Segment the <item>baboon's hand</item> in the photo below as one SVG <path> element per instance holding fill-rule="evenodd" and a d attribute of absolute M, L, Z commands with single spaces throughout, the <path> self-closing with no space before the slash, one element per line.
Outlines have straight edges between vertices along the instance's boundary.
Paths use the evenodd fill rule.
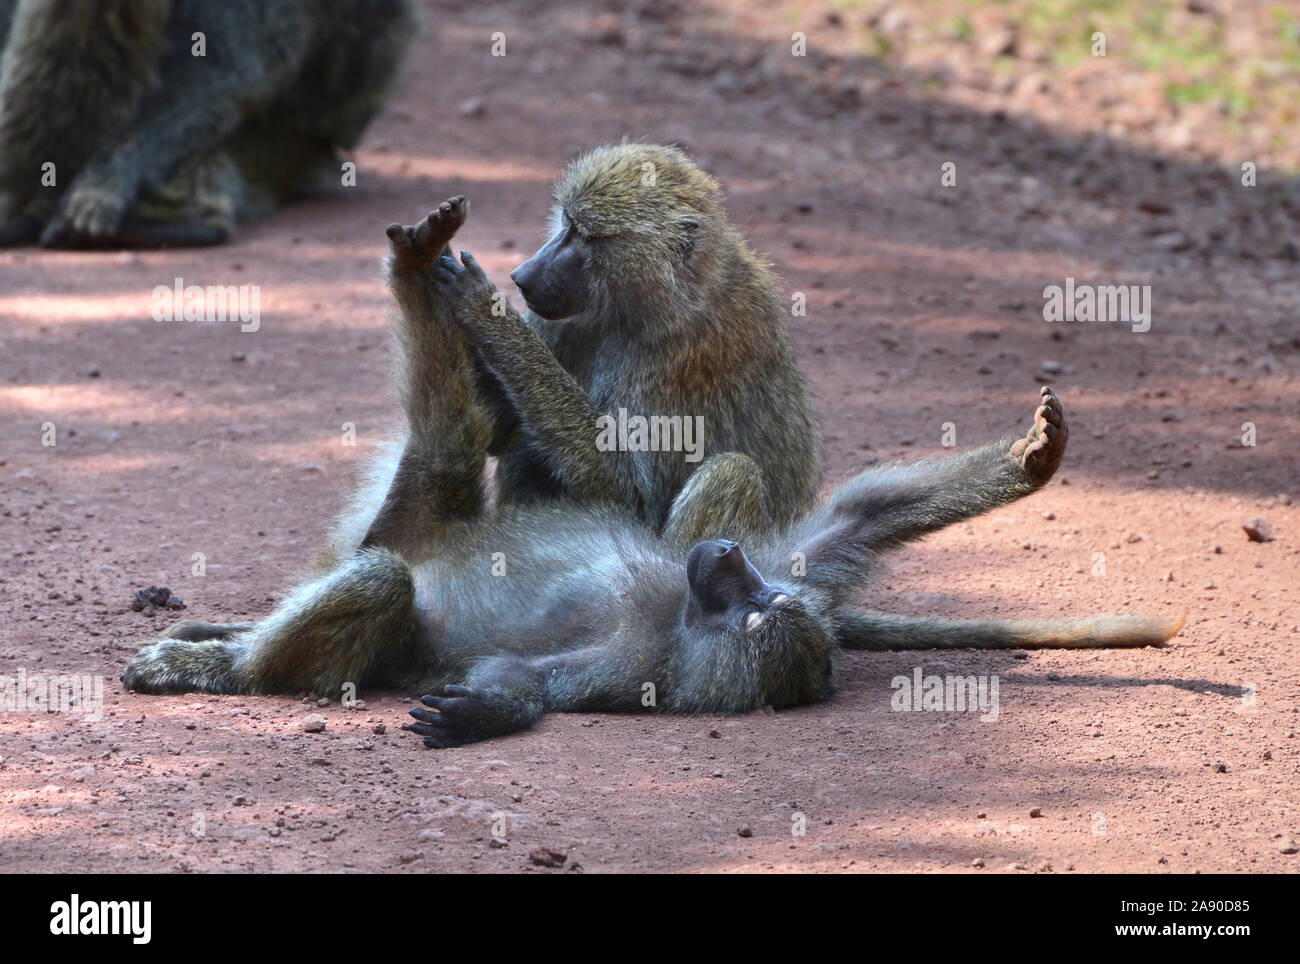
<path fill-rule="evenodd" d="M 125 192 L 105 183 L 79 179 L 70 189 L 60 203 L 58 211 L 41 234 L 40 245 L 51 248 L 78 247 L 91 247 L 110 243 L 119 232 L 129 204 L 129 197 Z"/>
<path fill-rule="evenodd" d="M 423 737 L 426 748 L 445 748 L 467 744 L 512 731 L 520 727 L 510 724 L 510 715 L 501 697 L 496 698 L 472 688 L 459 685 L 445 685 L 442 696 L 425 695 L 420 699 L 423 704 L 439 712 L 414 707 L 409 714 L 420 722 L 409 724 L 409 729 Z"/>
<path fill-rule="evenodd" d="M 394 223 L 386 229 L 394 264 L 399 270 L 420 274 L 445 252 L 450 240 L 468 219 L 469 201 L 463 196 L 455 196 L 445 201 L 416 225 L 406 226 Z"/>
<path fill-rule="evenodd" d="M 467 251 L 461 250 L 461 264 L 450 256 L 442 256 L 432 267 L 432 280 L 455 322 L 473 339 L 482 333 L 482 328 L 494 319 L 505 316 L 508 305 L 473 257 Z"/>
<path fill-rule="evenodd" d="M 1025 437 L 1015 442 L 1010 451 L 1010 455 L 1034 484 L 1039 485 L 1045 484 L 1053 475 L 1060 463 L 1066 447 L 1068 432 L 1062 404 L 1052 389 L 1048 385 L 1041 388 L 1042 403 L 1035 413 L 1034 422 Z"/>

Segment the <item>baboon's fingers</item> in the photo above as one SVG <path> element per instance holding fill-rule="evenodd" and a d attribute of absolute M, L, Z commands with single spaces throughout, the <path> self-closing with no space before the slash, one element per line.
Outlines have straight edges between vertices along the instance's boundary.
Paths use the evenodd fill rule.
<path fill-rule="evenodd" d="M 451 257 L 443 255 L 433 266 L 435 278 L 444 285 L 453 285 L 464 273 L 464 269 Z"/>
<path fill-rule="evenodd" d="M 462 249 L 461 254 L 461 258 L 464 265 L 471 275 L 480 278 L 486 278 L 486 274 L 478 263 L 468 251 Z"/>
<path fill-rule="evenodd" d="M 443 697 L 427 696 L 422 698 L 422 702 L 437 709 L 440 714 L 432 714 L 425 710 L 418 710 L 425 715 L 419 718 L 427 720 L 446 713 L 453 713 L 464 704 L 465 696 L 453 696 Z M 410 713 L 414 714 L 418 711 L 413 709 Z"/>
<path fill-rule="evenodd" d="M 394 222 L 387 227 L 385 233 L 389 240 L 396 243 L 399 239 L 403 240 L 407 240 L 406 230 L 401 224 Z"/>

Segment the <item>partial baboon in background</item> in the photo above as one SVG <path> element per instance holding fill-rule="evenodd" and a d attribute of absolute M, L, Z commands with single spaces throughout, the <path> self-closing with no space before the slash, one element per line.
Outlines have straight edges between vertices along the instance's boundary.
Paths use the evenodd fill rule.
<path fill-rule="evenodd" d="M 458 288 L 447 308 L 466 331 L 495 414 L 491 454 L 498 455 L 498 496 L 503 502 L 524 503 L 585 490 L 610 503 L 630 506 L 651 528 L 686 546 L 717 535 L 744 539 L 789 523 L 812 505 L 820 478 L 819 443 L 807 391 L 798 370 L 788 327 L 789 313 L 773 276 L 726 217 L 717 183 L 675 148 L 627 143 L 596 149 L 572 163 L 556 184 L 553 232 L 541 249 L 511 274 L 528 307 L 521 318 L 488 283 Z M 703 460 L 679 451 L 603 451 L 599 460 L 608 476 L 601 491 L 579 476 L 598 440 L 599 416 L 677 420 L 685 431 L 702 424 Z"/>
<path fill-rule="evenodd" d="M 40 243 L 52 247 L 216 244 L 229 238 L 236 219 L 266 214 L 327 170 L 341 177 L 340 149 L 354 146 L 386 95 L 414 28 L 413 0 L 23 0 L 0 2 L 0 244 Z M 46 187 L 51 165 L 55 183 Z"/>
<path fill-rule="evenodd" d="M 126 688 L 150 694 L 196 690 L 231 693 L 313 691 L 336 696 L 345 684 L 400 687 L 425 695 L 412 727 L 432 748 L 462 744 L 528 727 L 547 711 L 735 712 L 818 701 L 831 694 L 837 644 L 852 648 L 956 646 L 1131 646 L 1160 644 L 1181 624 L 1138 617 L 1013 622 L 911 620 L 852 611 L 847 603 L 871 573 L 880 552 L 1030 493 L 1052 477 L 1068 439 L 1062 406 L 1047 387 L 1026 435 L 955 456 L 868 470 L 839 488 L 825 504 L 779 533 L 769 533 L 751 545 L 752 562 L 733 540 L 705 540 L 684 553 L 626 510 L 588 504 L 588 496 L 610 484 L 608 463 L 578 436 L 558 438 L 579 504 L 506 505 L 486 513 L 483 474 L 492 419 L 480 396 L 467 342 L 429 293 L 427 264 L 443 248 L 464 215 L 446 205 L 417 227 L 391 227 L 390 280 L 403 314 L 398 323 L 406 369 L 402 385 L 410 432 L 403 457 L 362 543 L 336 570 L 301 587 L 267 619 L 252 626 L 180 623 L 133 659 L 122 676 Z M 790 557 L 798 551 L 807 562 L 804 576 L 788 578 Z M 439 282 L 445 289 L 475 282 L 464 274 Z"/>

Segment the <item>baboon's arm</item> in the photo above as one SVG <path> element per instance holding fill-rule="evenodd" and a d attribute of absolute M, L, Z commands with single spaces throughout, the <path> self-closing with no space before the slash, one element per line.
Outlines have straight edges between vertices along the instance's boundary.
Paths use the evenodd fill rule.
<path fill-rule="evenodd" d="M 41 239 L 49 246 L 93 242 L 113 237 L 137 196 L 162 184 L 183 158 L 213 149 L 236 131 L 245 118 L 270 102 L 298 72 L 309 49 L 310 33 L 307 8 L 238 0 L 204 23 L 177 23 L 174 28 L 179 48 L 171 50 L 163 62 L 159 84 L 144 97 L 136 114 L 120 136 L 95 155 L 75 177 Z M 205 33 L 206 56 L 192 56 L 193 31 Z"/>
<path fill-rule="evenodd" d="M 640 508 L 641 496 L 633 483 L 615 470 L 612 454 L 600 453 L 595 445 L 600 414 L 575 379 L 565 370 L 540 337 L 498 293 L 471 255 L 462 251 L 463 267 L 450 258 L 440 259 L 433 276 L 454 317 L 508 393 L 526 430 L 545 454 L 554 473 L 574 498 L 586 502 L 610 502 Z"/>
<path fill-rule="evenodd" d="M 415 226 L 390 225 L 387 232 L 390 244 L 388 279 L 401 312 L 394 325 L 400 348 L 399 392 L 410 430 L 387 491 L 361 543 L 361 548 L 384 547 L 401 553 L 409 562 L 418 559 L 444 520 L 475 515 L 483 508 L 483 470 L 490 431 L 489 421 L 476 389 L 476 376 L 464 335 L 452 322 L 444 303 L 426 282 L 427 265 L 469 215 L 465 198 L 450 199 Z"/>
<path fill-rule="evenodd" d="M 428 709 L 416 708 L 409 712 L 418 722 L 409 728 L 424 737 L 426 747 L 434 748 L 461 745 L 529 728 L 546 712 L 587 711 L 641 711 L 642 679 L 650 670 L 614 645 L 597 645 L 578 650 L 530 659 L 513 656 L 496 656 L 476 663 L 462 684 L 446 685 L 440 695 L 424 696 L 421 701 Z"/>

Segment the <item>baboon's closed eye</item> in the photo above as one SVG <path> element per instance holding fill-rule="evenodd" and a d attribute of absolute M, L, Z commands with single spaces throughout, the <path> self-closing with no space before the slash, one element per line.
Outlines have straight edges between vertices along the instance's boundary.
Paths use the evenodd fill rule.
<path fill-rule="evenodd" d="M 531 310 L 542 318 L 556 320 L 579 314 L 586 308 L 588 300 L 588 242 L 567 215 L 561 214 L 560 225 L 547 242 L 530 258 L 512 272 L 511 277 Z"/>

